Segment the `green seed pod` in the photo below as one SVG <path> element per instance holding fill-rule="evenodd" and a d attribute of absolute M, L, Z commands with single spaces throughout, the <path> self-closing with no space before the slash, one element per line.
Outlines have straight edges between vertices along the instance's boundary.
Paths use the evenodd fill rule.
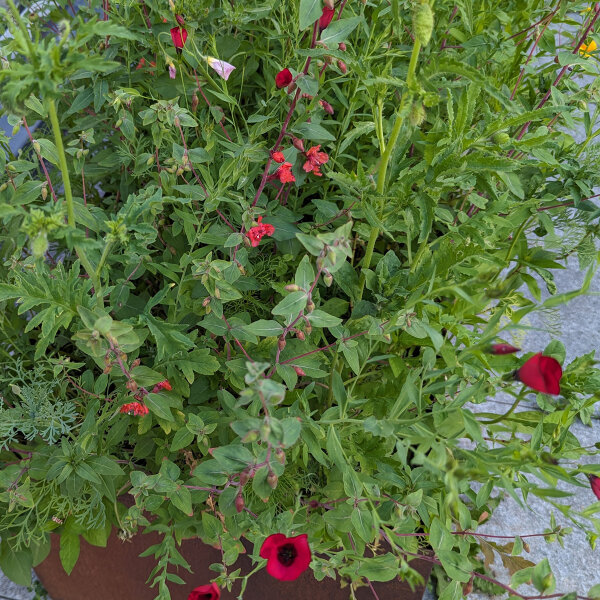
<path fill-rule="evenodd" d="M 48 195 L 47 184 L 44 184 L 42 187 L 41 191 L 42 199 L 45 201 Z"/>
<path fill-rule="evenodd" d="M 119 118 L 115 124 L 115 128 L 119 128 L 122 124 L 123 123 L 123 119 Z"/>
<path fill-rule="evenodd" d="M 421 100 L 417 100 L 413 102 L 409 116 L 409 120 L 412 126 L 417 127 L 421 125 L 425 119 L 426 115 L 425 108 Z"/>
<path fill-rule="evenodd" d="M 432 9 L 427 2 L 419 2 L 414 6 L 413 13 L 413 30 L 415 37 L 421 44 L 424 48 L 429 43 L 433 30 L 434 21 Z"/>
<path fill-rule="evenodd" d="M 509 142 L 511 138 L 510 137 L 508 133 L 504 132 L 496 132 L 492 137 L 493 142 L 498 145 L 503 145 Z"/>
<path fill-rule="evenodd" d="M 152 155 L 147 159 L 146 164 L 148 166 L 149 166 L 154 163 L 155 159 L 154 155 Z"/>
<path fill-rule="evenodd" d="M 41 151 L 41 147 L 38 141 L 34 141 L 33 144 L 34 149 L 37 154 L 39 155 Z"/>

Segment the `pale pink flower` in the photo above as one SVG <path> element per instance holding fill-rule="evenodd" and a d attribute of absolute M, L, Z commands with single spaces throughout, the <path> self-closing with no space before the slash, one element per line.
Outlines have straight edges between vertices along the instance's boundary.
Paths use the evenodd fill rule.
<path fill-rule="evenodd" d="M 224 61 L 208 56 L 210 57 L 206 57 L 207 62 L 211 68 L 213 68 L 219 76 L 226 80 L 227 80 L 232 72 L 236 67 Z"/>

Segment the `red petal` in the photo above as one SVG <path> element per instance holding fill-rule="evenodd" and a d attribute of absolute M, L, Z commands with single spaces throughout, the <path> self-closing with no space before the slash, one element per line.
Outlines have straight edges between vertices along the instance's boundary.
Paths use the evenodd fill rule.
<path fill-rule="evenodd" d="M 188 600 L 219 600 L 220 596 L 220 590 L 214 582 L 209 585 L 204 585 L 196 588 L 188 595 Z"/>
<path fill-rule="evenodd" d="M 600 500 L 600 478 L 594 475 L 590 475 L 589 478 L 591 486 L 591 488 L 596 497 Z"/>
<path fill-rule="evenodd" d="M 558 361 L 551 357 L 543 356 L 540 352 L 526 361 L 517 372 L 517 377 L 521 382 L 535 390 L 545 393 L 557 395 L 560 394 L 560 387 L 559 383 L 562 376 L 562 369 Z"/>
<path fill-rule="evenodd" d="M 286 566 L 279 561 L 276 552 L 271 551 L 271 554 L 267 564 L 267 572 L 272 576 L 282 581 L 292 581 L 298 578 L 309 566 L 311 559 L 311 554 L 307 539 L 307 534 L 302 534 L 296 537 L 288 538 L 284 537 L 283 543 L 279 542 L 277 547 L 287 544 L 293 545 L 297 553 L 291 565 Z"/>
<path fill-rule="evenodd" d="M 287 86 L 288 84 L 292 82 L 293 78 L 292 74 L 288 68 L 285 68 L 276 75 L 275 80 L 276 86 L 280 89 Z"/>
<path fill-rule="evenodd" d="M 321 30 L 325 29 L 331 22 L 335 13 L 335 9 L 327 8 L 329 7 L 323 7 L 322 15 L 319 20 L 319 26 Z"/>
<path fill-rule="evenodd" d="M 275 549 L 280 545 L 285 542 L 287 538 L 283 534 L 277 533 L 279 534 L 273 534 L 266 538 L 261 547 L 259 554 L 261 558 L 268 559 L 273 551 Z"/>

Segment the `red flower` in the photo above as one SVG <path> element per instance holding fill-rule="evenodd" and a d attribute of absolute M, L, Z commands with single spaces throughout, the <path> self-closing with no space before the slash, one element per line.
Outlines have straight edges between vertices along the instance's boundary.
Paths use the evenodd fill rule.
<path fill-rule="evenodd" d="M 319 152 L 321 145 L 311 147 L 306 153 L 307 160 L 303 166 L 304 171 L 308 172 L 312 172 L 314 175 L 321 176 L 320 167 L 321 165 L 326 163 L 329 159 L 328 154 L 324 152 Z"/>
<path fill-rule="evenodd" d="M 540 392 L 558 395 L 560 391 L 559 383 L 562 376 L 562 370 L 558 361 L 553 358 L 537 353 L 525 362 L 515 374 L 515 378 L 530 387 Z"/>
<path fill-rule="evenodd" d="M 148 407 L 143 404 L 139 402 L 129 403 L 124 405 L 120 408 L 120 412 L 126 414 L 138 416 L 142 416 L 147 415 L 149 411 Z"/>
<path fill-rule="evenodd" d="M 249 229 L 247 235 L 250 240 L 252 246 L 254 247 L 258 246 L 262 238 L 262 237 L 266 235 L 270 237 L 274 233 L 275 229 L 273 225 L 266 223 L 262 223 L 262 216 L 259 216 L 257 220 L 259 225 L 253 227 Z"/>
<path fill-rule="evenodd" d="M 292 74 L 288 68 L 285 68 L 276 74 L 275 80 L 276 86 L 280 89 L 287 86 L 292 82 L 293 78 Z"/>
<path fill-rule="evenodd" d="M 160 382 L 153 387 L 152 393 L 158 393 L 164 389 L 168 390 L 166 391 L 171 391 L 172 387 L 168 380 L 163 380 L 165 381 Z"/>
<path fill-rule="evenodd" d="M 596 497 L 600 500 L 600 478 L 594 475 L 588 475 L 591 487 L 592 490 Z"/>
<path fill-rule="evenodd" d="M 278 163 L 284 163 L 285 161 L 285 157 L 283 153 L 284 152 L 276 151 L 278 152 L 273 152 L 272 151 L 271 156 L 274 161 Z"/>
<path fill-rule="evenodd" d="M 275 177 L 279 178 L 280 182 L 284 184 L 288 182 L 296 182 L 295 178 L 291 171 L 292 164 L 288 162 L 284 162 L 274 173 Z"/>
<path fill-rule="evenodd" d="M 332 20 L 335 13 L 335 9 L 330 8 L 326 7 L 323 7 L 322 14 L 319 20 L 319 26 L 321 31 L 328 27 Z"/>
<path fill-rule="evenodd" d="M 136 65 L 136 70 L 143 68 L 146 62 L 146 61 L 144 57 L 142 57 L 139 62 L 137 66 Z"/>
<path fill-rule="evenodd" d="M 171 37 L 174 45 L 177 50 L 181 50 L 186 42 L 188 35 L 188 31 L 184 28 L 179 26 L 171 29 L 170 30 Z"/>
<path fill-rule="evenodd" d="M 188 595 L 188 600 L 219 600 L 220 596 L 220 590 L 214 582 L 209 585 L 205 585 L 197 587 Z"/>
<path fill-rule="evenodd" d="M 289 538 L 280 533 L 269 536 L 264 542 L 260 550 L 260 556 L 267 560 L 267 572 L 273 577 L 282 581 L 292 581 L 297 579 L 309 566 L 311 559 L 311 554 L 307 539 L 307 534 L 303 534 Z"/>
<path fill-rule="evenodd" d="M 489 353 L 497 355 L 501 355 L 514 353 L 520 351 L 520 349 L 513 346 L 509 344 L 501 343 L 491 345 L 488 351 Z"/>

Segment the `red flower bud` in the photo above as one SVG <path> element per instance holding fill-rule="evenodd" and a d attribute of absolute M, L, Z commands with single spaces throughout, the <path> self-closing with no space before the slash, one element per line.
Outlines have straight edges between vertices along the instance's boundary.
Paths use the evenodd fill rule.
<path fill-rule="evenodd" d="M 240 477 L 240 486 L 242 487 L 249 481 L 250 477 L 250 473 L 246 470 L 245 470 L 241 472 Z"/>
<path fill-rule="evenodd" d="M 335 4 L 334 0 L 324 0 L 324 2 L 323 2 L 326 7 L 333 10 L 335 8 Z"/>
<path fill-rule="evenodd" d="M 301 368 L 297 366 L 293 366 L 294 369 L 296 373 L 299 377 L 304 376 L 306 375 L 302 368 Z"/>
<path fill-rule="evenodd" d="M 325 6 L 322 11 L 322 14 L 319 20 L 319 27 L 321 31 L 328 27 L 332 20 L 335 13 L 335 9 Z"/>
<path fill-rule="evenodd" d="M 588 475 L 591 487 L 592 490 L 596 497 L 600 500 L 600 478 L 594 475 Z"/>
<path fill-rule="evenodd" d="M 303 332 L 299 330 L 296 330 L 296 336 L 300 341 L 304 341 L 305 340 L 305 336 Z"/>
<path fill-rule="evenodd" d="M 293 146 L 301 152 L 305 151 L 304 147 L 303 140 L 300 139 L 293 136 L 292 141 Z"/>
<path fill-rule="evenodd" d="M 287 86 L 292 82 L 293 78 L 292 74 L 288 68 L 285 68 L 276 74 L 275 81 L 277 88 L 281 89 Z"/>
<path fill-rule="evenodd" d="M 292 292 L 299 291 L 300 289 L 300 287 L 298 285 L 294 284 L 287 284 L 284 289 L 287 291 Z"/>
<path fill-rule="evenodd" d="M 176 14 L 175 17 L 176 20 L 179 25 L 183 27 L 185 24 L 184 16 Z"/>
<path fill-rule="evenodd" d="M 278 341 L 278 347 L 280 351 L 282 351 L 284 350 L 286 346 L 286 342 L 285 338 L 281 337 Z"/>
<path fill-rule="evenodd" d="M 275 162 L 280 163 L 284 163 L 285 161 L 285 157 L 282 151 L 277 151 L 275 152 L 271 152 L 271 157 Z"/>
<path fill-rule="evenodd" d="M 267 482 L 269 486 L 273 489 L 277 488 L 278 479 L 277 475 L 272 471 L 271 470 L 268 474 L 267 478 Z"/>
<path fill-rule="evenodd" d="M 346 74 L 347 72 L 347 66 L 344 61 L 338 59 L 337 63 L 338 67 L 343 74 Z"/>
<path fill-rule="evenodd" d="M 285 464 L 285 453 L 282 448 L 277 448 L 277 450 L 275 452 L 276 456 L 281 465 Z"/>
<path fill-rule="evenodd" d="M 340 42 L 338 45 L 338 49 L 345 52 L 347 48 L 345 43 L 344 42 Z"/>
<path fill-rule="evenodd" d="M 324 111 L 330 115 L 334 115 L 334 110 L 332 106 L 327 102 L 323 100 L 319 100 L 320 107 L 321 106 L 324 110 Z"/>
<path fill-rule="evenodd" d="M 491 345 L 488 351 L 489 353 L 497 355 L 501 355 L 514 353 L 520 351 L 520 349 L 513 346 L 509 344 L 501 343 Z"/>
<path fill-rule="evenodd" d="M 236 511 L 239 513 L 243 511 L 245 506 L 243 495 L 241 493 L 237 495 L 235 499 L 235 503 Z"/>

